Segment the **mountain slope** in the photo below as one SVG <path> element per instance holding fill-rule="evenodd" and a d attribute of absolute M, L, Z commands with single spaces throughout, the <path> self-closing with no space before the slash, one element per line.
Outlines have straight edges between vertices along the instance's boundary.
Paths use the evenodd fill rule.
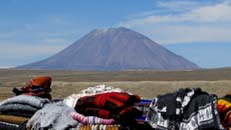
<path fill-rule="evenodd" d="M 62 51 L 51 57 L 41 61 L 18 67 L 18 68 L 23 69 L 51 69 L 74 70 L 129 70 L 144 69 L 167 70 L 189 70 L 198 69 L 199 67 L 193 63 L 169 51 L 151 40 L 143 35 L 123 27 L 119 27 L 119 28 L 99 29 L 94 30 Z"/>

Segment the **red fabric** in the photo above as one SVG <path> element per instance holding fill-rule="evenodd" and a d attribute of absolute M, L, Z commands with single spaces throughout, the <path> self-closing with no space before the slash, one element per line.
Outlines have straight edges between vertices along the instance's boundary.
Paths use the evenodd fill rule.
<path fill-rule="evenodd" d="M 32 79 L 31 80 L 29 84 L 20 88 L 14 88 L 13 91 L 16 95 L 20 95 L 23 94 L 28 95 L 41 97 L 51 99 L 51 95 L 50 94 L 51 90 L 51 86 L 52 78 L 48 76 L 43 76 L 39 77 L 36 77 Z"/>
<path fill-rule="evenodd" d="M 119 111 L 126 107 L 131 105 L 135 103 L 140 101 L 142 99 L 139 96 L 135 95 L 129 95 L 128 93 L 124 92 L 111 92 L 109 93 L 98 94 L 96 95 L 90 96 L 86 96 L 79 99 L 76 105 L 76 107 L 80 106 L 83 107 L 98 108 L 102 108 L 108 110 L 115 111 Z"/>
<path fill-rule="evenodd" d="M 130 119 L 135 118 L 142 115 L 142 112 L 139 110 L 135 108 L 131 107 L 127 107 L 123 109 L 119 112 L 115 112 L 108 110 L 97 108 L 79 108 L 76 110 L 77 112 L 82 114 L 86 116 L 96 116 L 101 118 L 108 119 L 112 118 L 116 120 L 123 119 Z"/>
<path fill-rule="evenodd" d="M 48 89 L 49 87 L 50 89 L 52 78 L 48 76 L 41 76 L 43 77 L 38 77 L 31 79 L 31 80 L 30 84 L 33 86 L 43 86 L 43 87 Z"/>
<path fill-rule="evenodd" d="M 30 90 L 31 88 L 38 87 L 42 86 L 43 87 L 48 90 L 50 90 L 52 79 L 51 77 L 47 76 L 43 76 L 41 77 L 36 77 L 32 79 L 31 80 L 29 84 L 29 85 L 22 87 L 22 89 L 26 90 Z"/>

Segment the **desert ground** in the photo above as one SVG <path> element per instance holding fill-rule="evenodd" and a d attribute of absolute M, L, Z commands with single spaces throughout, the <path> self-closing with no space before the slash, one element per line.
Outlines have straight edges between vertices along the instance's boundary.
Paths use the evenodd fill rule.
<path fill-rule="evenodd" d="M 44 70 L 24 70 L 4 69 L 0 69 L 0 100 L 3 100 L 14 95 L 11 89 L 15 87 L 20 87 L 26 84 L 32 78 L 38 76 L 44 76 L 44 75 L 52 77 L 52 98 L 64 98 L 69 95 L 73 93 L 77 93 L 81 90 L 90 87 L 101 84 L 117 87 L 122 89 L 139 95 L 145 98 L 152 98 L 158 95 L 163 94 L 170 92 L 173 92 L 180 88 L 191 87 L 199 87 L 208 92 L 221 96 L 227 93 L 231 92 L 231 68 L 224 68 L 222 69 L 212 69 L 192 71 L 134 71 L 106 72 L 82 71 L 78 71 Z"/>

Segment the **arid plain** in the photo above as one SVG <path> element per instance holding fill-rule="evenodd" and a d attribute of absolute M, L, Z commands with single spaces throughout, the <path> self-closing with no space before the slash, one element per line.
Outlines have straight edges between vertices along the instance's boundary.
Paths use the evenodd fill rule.
<path fill-rule="evenodd" d="M 47 70 L 24 70 L 4 69 L 0 69 L 0 100 L 3 100 L 14 95 L 11 89 L 15 87 L 20 87 L 26 84 L 32 78 L 38 76 L 44 76 L 44 75 L 52 77 L 52 98 L 64 98 L 69 95 L 73 93 L 77 93 L 81 90 L 90 87 L 101 84 L 105 84 L 123 89 L 139 95 L 146 98 L 152 98 L 158 95 L 163 94 L 169 92 L 173 92 L 180 88 L 191 87 L 199 87 L 208 92 L 221 96 L 227 93 L 231 92 L 231 68 L 224 68 L 222 69 L 211 69 L 192 71 L 122 71 L 112 72 L 102 71 L 98 72 L 92 71 L 75 71 Z"/>

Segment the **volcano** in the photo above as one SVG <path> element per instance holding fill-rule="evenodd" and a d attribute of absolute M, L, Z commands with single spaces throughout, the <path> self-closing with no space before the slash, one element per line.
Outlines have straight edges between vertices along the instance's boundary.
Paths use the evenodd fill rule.
<path fill-rule="evenodd" d="M 200 69 L 197 65 L 186 59 L 178 55 L 177 55 L 158 44 L 147 37 L 139 33 L 123 27 L 117 27 L 119 28 L 97 29 L 90 32 L 60 52 L 46 59 L 36 62 L 22 66 L 16 67 L 19 69 L 30 69 L 67 70 L 98 70 L 102 71 L 127 70 L 191 70 Z"/>

